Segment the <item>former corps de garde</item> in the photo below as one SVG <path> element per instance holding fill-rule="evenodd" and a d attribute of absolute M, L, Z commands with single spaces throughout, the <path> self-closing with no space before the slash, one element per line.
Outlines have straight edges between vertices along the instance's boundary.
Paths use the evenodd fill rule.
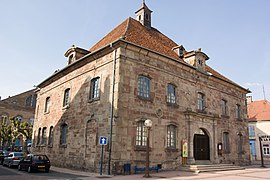
<path fill-rule="evenodd" d="M 180 167 L 182 163 L 193 164 L 204 161 L 208 163 L 230 163 L 243 165 L 249 163 L 250 153 L 248 136 L 246 96 L 250 91 L 240 86 L 222 75 L 207 65 L 209 58 L 200 48 L 196 50 L 185 50 L 184 45 L 178 44 L 166 36 L 151 25 L 151 11 L 144 2 L 136 12 L 136 19 L 129 17 L 125 20 L 89 49 L 84 49 L 73 46 L 64 54 L 67 58 L 67 66 L 56 72 L 38 85 L 37 100 L 33 137 L 33 152 L 47 154 L 55 166 L 83 169 L 95 172 L 99 172 L 102 148 L 100 144 L 100 136 L 106 136 L 108 144 L 104 146 L 103 168 L 117 171 L 121 171 L 124 164 L 128 163 L 132 166 L 145 166 L 147 131 L 144 121 L 148 119 L 152 121 L 152 126 L 149 130 L 150 152 L 150 166 L 158 165 L 163 169 L 174 169 Z M 187 152 L 182 152 L 184 147 Z"/>

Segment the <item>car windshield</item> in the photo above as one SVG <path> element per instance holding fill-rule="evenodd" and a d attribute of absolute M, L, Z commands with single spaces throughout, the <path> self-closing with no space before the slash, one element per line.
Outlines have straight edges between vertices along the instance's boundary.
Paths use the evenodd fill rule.
<path fill-rule="evenodd" d="M 42 155 L 35 155 L 34 157 L 33 155 L 33 160 L 48 160 L 48 158 L 46 156 Z"/>
<path fill-rule="evenodd" d="M 18 157 L 19 156 L 23 156 L 23 153 L 17 152 L 16 153 L 15 151 L 14 156 Z"/>

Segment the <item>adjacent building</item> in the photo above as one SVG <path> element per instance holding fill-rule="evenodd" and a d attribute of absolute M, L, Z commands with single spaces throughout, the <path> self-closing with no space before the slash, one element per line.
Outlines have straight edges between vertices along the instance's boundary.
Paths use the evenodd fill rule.
<path fill-rule="evenodd" d="M 9 121 L 10 118 L 13 117 L 17 120 L 21 122 L 27 121 L 33 125 L 34 121 L 34 117 L 36 102 L 36 94 L 34 89 L 27 91 L 14 96 L 9 97 L 0 101 L 0 130 L 4 124 L 4 126 L 8 125 Z M 15 147 L 18 148 L 22 147 L 23 143 L 23 139 L 22 138 L 18 138 L 15 143 Z M 0 148 L 4 148 L 5 149 L 9 148 L 10 144 L 7 142 L 3 142 L 1 137 L 0 142 Z"/>
<path fill-rule="evenodd" d="M 248 102 L 248 120 L 250 145 L 251 153 L 251 159 L 252 161 L 261 160 L 261 149 L 264 160 L 270 160 L 270 102 L 266 100 L 252 101 L 251 97 L 249 97 Z M 261 148 L 260 146 L 259 137 L 261 137 Z"/>
<path fill-rule="evenodd" d="M 68 62 L 67 66 L 46 79 L 38 85 L 37 98 L 37 104 L 33 136 L 34 151 L 45 153 L 49 156 L 53 165 L 95 171 L 99 171 L 102 148 L 98 139 L 102 136 L 107 137 L 108 143 L 104 149 L 104 169 L 120 173 L 124 164 L 144 166 L 146 155 L 146 146 L 147 134 L 144 121 L 149 119 L 153 122 L 150 131 L 150 165 L 158 165 L 163 169 L 174 169 L 178 167 L 185 161 L 189 164 L 194 164 L 198 162 L 248 164 L 250 160 L 250 151 L 248 135 L 246 96 L 249 91 L 225 77 L 207 65 L 209 58 L 201 49 L 188 51 L 183 45 L 178 44 L 153 27 L 151 23 L 151 11 L 144 2 L 136 13 L 136 19 L 129 17 L 88 50 L 73 46 L 65 53 Z M 187 155 L 186 159 L 180 156 Z"/>

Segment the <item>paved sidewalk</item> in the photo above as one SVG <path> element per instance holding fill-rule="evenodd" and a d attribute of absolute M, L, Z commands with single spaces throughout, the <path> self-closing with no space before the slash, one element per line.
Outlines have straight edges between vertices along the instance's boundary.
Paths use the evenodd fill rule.
<path fill-rule="evenodd" d="M 257 165 L 245 166 L 246 169 L 244 170 L 222 171 L 212 172 L 197 173 L 181 171 L 162 171 L 158 173 L 151 172 L 151 180 L 161 180 L 159 179 L 166 180 L 201 180 L 205 179 L 210 180 L 235 180 L 233 179 L 240 180 L 244 179 L 251 180 L 261 180 L 265 179 L 265 180 L 269 179 L 270 180 L 270 165 L 266 165 L 266 168 L 264 168 L 260 167 L 260 164 L 255 164 Z M 51 170 L 54 171 L 71 174 L 78 175 L 79 177 L 75 179 L 83 180 L 98 179 L 105 179 L 103 178 L 110 179 L 124 180 L 147 179 L 143 177 L 144 174 L 121 175 L 113 176 L 104 175 L 100 176 L 99 174 L 95 173 L 85 172 L 55 167 L 51 167 Z M 74 180 L 74 176 L 73 178 L 70 179 Z"/>

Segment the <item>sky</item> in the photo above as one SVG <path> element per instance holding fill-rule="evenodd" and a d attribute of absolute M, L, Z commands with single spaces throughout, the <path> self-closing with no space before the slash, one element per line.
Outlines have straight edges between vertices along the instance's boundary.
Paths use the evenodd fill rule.
<path fill-rule="evenodd" d="M 63 55 L 72 45 L 88 49 L 128 17 L 135 17 L 135 13 L 140 7 L 142 0 L 68 0 L 48 0 L 44 1 L 28 0 L 13 0 L 11 1 L 0 1 L 0 24 L 0 95 L 2 99 L 30 90 L 47 78 L 56 70 L 64 68 L 67 64 L 67 60 Z M 145 0 L 146 4 L 152 11 L 152 25 L 175 42 L 184 46 L 187 51 L 200 49 L 211 58 L 206 63 L 220 73 L 241 86 L 252 91 L 249 95 L 255 100 L 270 99 L 270 19 L 270 0 L 189 0 Z"/>

